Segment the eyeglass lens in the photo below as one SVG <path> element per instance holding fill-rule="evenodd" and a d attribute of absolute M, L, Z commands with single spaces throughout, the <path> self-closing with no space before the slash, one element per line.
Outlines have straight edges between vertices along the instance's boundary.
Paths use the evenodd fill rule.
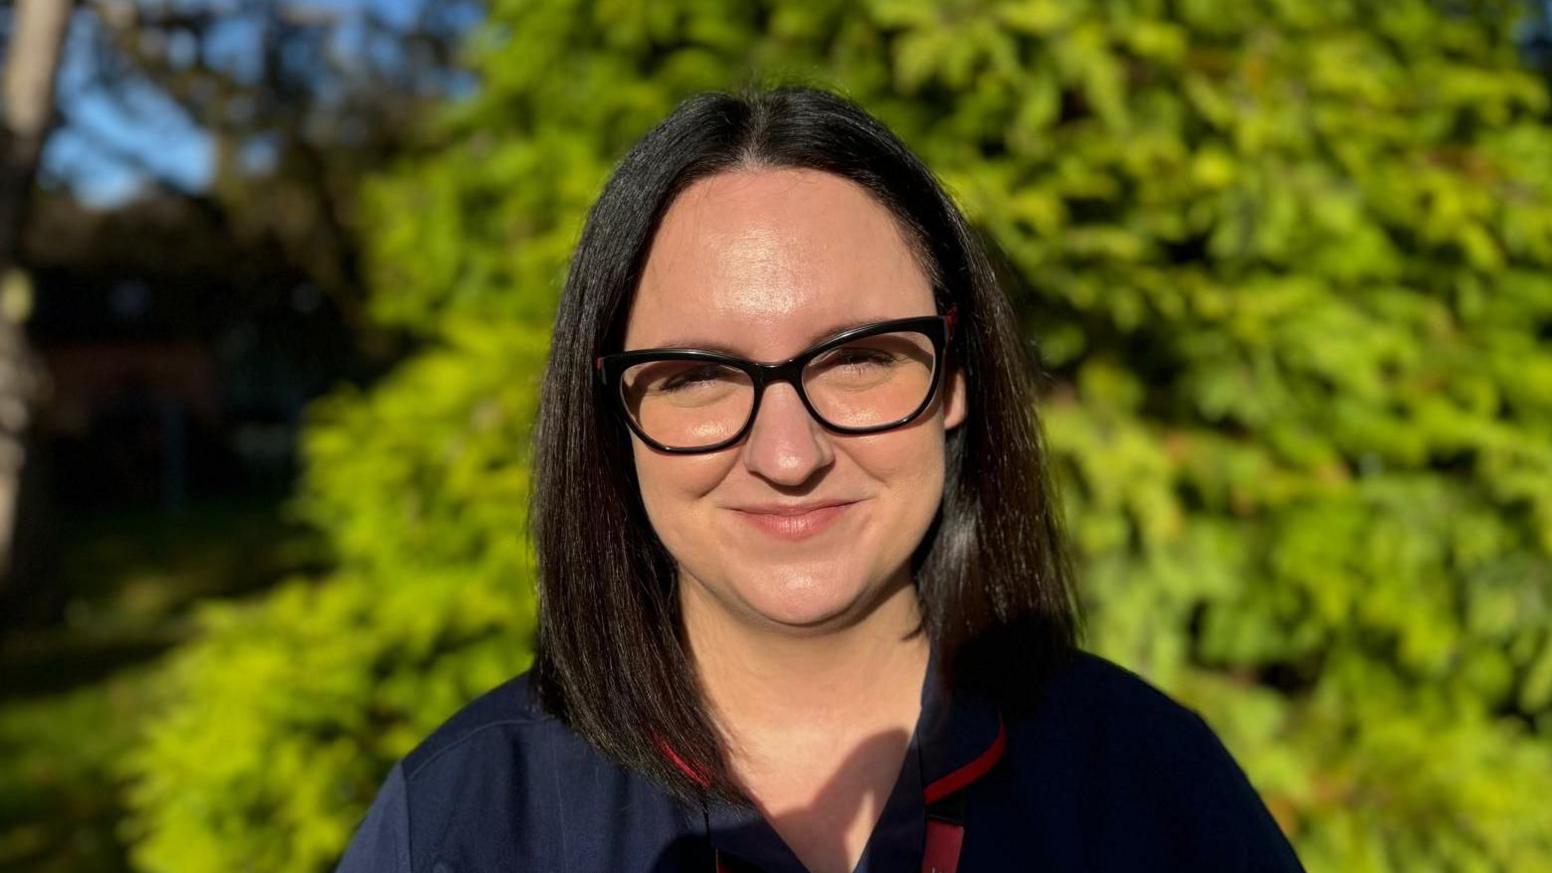
<path fill-rule="evenodd" d="M 934 349 L 930 337 L 917 331 L 901 331 L 864 337 L 824 351 L 807 363 L 802 372 L 803 391 L 824 423 L 841 428 L 866 428 L 892 423 L 912 413 L 924 402 L 933 385 Z M 738 433 L 747 423 L 754 405 L 754 386 L 749 374 L 738 368 L 714 362 L 691 360 L 667 360 L 642 362 L 624 370 L 621 383 L 626 409 L 639 428 L 654 441 L 672 448 L 695 448 L 723 442 Z"/>

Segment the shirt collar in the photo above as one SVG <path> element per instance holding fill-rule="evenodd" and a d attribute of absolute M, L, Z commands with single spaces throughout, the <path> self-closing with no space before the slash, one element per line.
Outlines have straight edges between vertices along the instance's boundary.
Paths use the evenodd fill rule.
<path fill-rule="evenodd" d="M 923 683 L 921 713 L 906 752 L 899 777 L 885 803 L 855 873 L 914 869 L 924 845 L 928 805 L 973 782 L 990 770 L 1002 753 L 1006 737 L 998 710 L 988 702 L 949 691 L 935 652 L 930 658 Z M 801 873 L 806 869 L 756 808 L 712 802 L 703 812 L 710 845 L 730 862 L 726 865 L 730 871 L 746 864 L 766 873 Z"/>
<path fill-rule="evenodd" d="M 998 709 L 990 702 L 972 695 L 952 692 L 934 654 L 930 661 L 924 682 L 922 711 L 916 733 L 921 739 L 922 790 L 926 804 L 936 801 L 970 784 L 990 770 L 1001 757 L 1006 744 L 1005 730 Z"/>

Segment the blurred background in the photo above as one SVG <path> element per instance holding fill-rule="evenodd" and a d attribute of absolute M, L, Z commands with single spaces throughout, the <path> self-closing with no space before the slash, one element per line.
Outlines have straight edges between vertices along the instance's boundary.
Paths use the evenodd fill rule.
<path fill-rule="evenodd" d="M 997 252 L 1030 345 L 1044 365 L 1040 405 L 1092 624 L 1085 645 L 1137 671 L 1204 715 L 1241 762 L 1311 871 L 1552 871 L 1552 286 L 1552 32 L 1545 0 L 597 0 L 10 0 L 1 4 L 0 416 L 0 872 L 330 870 L 391 763 L 462 703 L 526 667 L 535 611 L 525 521 L 529 429 L 556 296 L 585 211 L 623 149 L 689 93 L 797 81 L 838 88 L 886 120 L 933 166 Z"/>

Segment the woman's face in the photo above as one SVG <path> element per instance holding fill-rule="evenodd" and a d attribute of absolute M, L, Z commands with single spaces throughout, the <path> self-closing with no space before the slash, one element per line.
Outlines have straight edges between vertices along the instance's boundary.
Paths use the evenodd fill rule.
<path fill-rule="evenodd" d="M 909 577 L 909 557 L 924 535 L 940 502 L 945 472 L 945 429 L 959 425 L 966 412 L 962 375 L 954 368 L 930 408 L 908 426 L 866 436 L 830 433 L 811 417 L 790 384 L 768 385 L 756 419 L 743 442 L 700 455 L 672 455 L 654 450 L 633 436 L 633 455 L 643 500 L 652 525 L 680 567 L 680 583 L 737 619 L 768 627 L 814 630 L 850 623 Z M 826 172 L 784 169 L 746 169 L 716 175 L 693 184 L 671 206 L 656 236 L 627 320 L 625 350 L 675 346 L 722 349 L 759 362 L 783 361 L 841 329 L 873 321 L 936 314 L 931 285 L 889 212 L 859 186 Z M 758 511 L 838 501 L 844 505 L 784 519 Z"/>

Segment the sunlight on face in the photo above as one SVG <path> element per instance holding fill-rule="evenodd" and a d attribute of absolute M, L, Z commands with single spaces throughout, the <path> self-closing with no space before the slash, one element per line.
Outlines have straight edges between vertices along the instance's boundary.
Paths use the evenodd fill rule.
<path fill-rule="evenodd" d="M 633 456 L 649 521 L 680 566 L 682 586 L 694 588 L 737 620 L 783 629 L 821 629 L 856 619 L 887 591 L 908 579 L 910 555 L 927 530 L 940 502 L 944 478 L 944 430 L 958 425 L 965 415 L 963 378 L 953 371 L 929 409 L 908 426 L 873 435 L 840 435 L 828 431 L 810 416 L 790 384 L 768 387 L 752 429 L 740 443 L 705 455 L 672 455 L 655 451 L 633 436 Z M 824 172 L 784 169 L 742 169 L 692 184 L 670 207 L 652 245 L 627 322 L 625 350 L 679 346 L 722 349 L 760 362 L 782 361 L 839 329 L 875 321 L 936 314 L 931 284 L 889 211 L 856 184 Z M 788 518 L 748 510 L 838 501 L 845 505 Z"/>

